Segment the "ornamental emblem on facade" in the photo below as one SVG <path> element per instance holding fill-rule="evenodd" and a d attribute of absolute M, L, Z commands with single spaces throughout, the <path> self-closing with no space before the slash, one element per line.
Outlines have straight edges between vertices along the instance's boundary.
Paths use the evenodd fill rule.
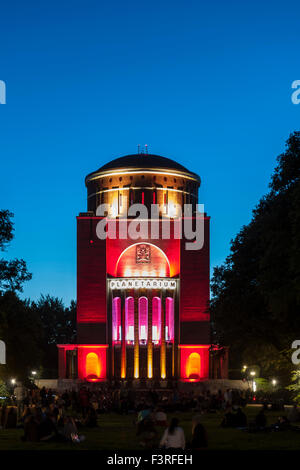
<path fill-rule="evenodd" d="M 136 263 L 139 264 L 150 263 L 151 261 L 151 249 L 150 245 L 142 244 L 140 244 L 136 246 Z"/>

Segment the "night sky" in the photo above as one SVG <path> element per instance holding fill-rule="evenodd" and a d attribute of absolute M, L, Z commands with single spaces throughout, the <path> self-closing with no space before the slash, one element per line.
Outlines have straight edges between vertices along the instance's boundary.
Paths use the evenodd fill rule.
<path fill-rule="evenodd" d="M 36 299 L 41 293 L 55 295 L 67 302 L 76 297 L 76 214 L 86 210 L 85 176 L 113 158 L 138 151 L 137 145 L 149 144 L 149 152 L 172 158 L 201 176 L 200 200 L 211 217 L 211 267 L 223 262 L 229 251 L 230 241 L 242 226 L 250 221 L 252 209 L 267 189 L 272 171 L 290 133 L 299 128 L 300 106 L 291 102 L 292 82 L 300 78 L 299 55 L 299 2 L 242 1 L 141 1 L 12 1 L 0 4 L 0 79 L 7 83 L 7 105 L 0 105 L 0 141 L 1 167 L 0 208 L 11 210 L 15 215 L 15 238 L 4 257 L 21 257 L 26 260 L 34 278 L 24 286 L 24 296 Z"/>

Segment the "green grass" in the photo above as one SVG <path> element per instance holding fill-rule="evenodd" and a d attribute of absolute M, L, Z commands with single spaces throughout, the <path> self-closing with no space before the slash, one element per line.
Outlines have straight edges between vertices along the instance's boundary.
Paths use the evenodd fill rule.
<path fill-rule="evenodd" d="M 23 443 L 20 438 L 23 434 L 23 429 L 0 430 L 0 450 L 78 450 L 141 450 L 142 448 L 139 443 L 140 438 L 135 435 L 136 429 L 133 423 L 134 415 L 122 416 L 112 413 L 105 415 L 100 415 L 98 428 L 94 429 L 83 429 L 79 431 L 86 436 L 86 440 L 80 444 L 56 443 Z M 208 434 L 209 450 L 300 450 L 300 432 L 291 431 L 253 434 L 234 429 L 224 429 L 219 426 L 222 419 L 223 413 L 219 412 L 220 413 L 203 415 L 202 422 L 206 429 Z M 187 442 L 191 436 L 191 420 L 194 413 L 176 413 L 185 432 Z M 268 420 L 268 424 L 272 424 L 283 412 L 266 412 Z M 258 407 L 247 406 L 246 411 L 247 417 L 251 420 L 257 413 Z"/>

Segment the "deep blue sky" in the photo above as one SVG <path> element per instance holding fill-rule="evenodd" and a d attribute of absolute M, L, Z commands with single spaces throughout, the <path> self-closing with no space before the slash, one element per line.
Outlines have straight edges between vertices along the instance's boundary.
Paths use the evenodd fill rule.
<path fill-rule="evenodd" d="M 136 152 L 137 144 L 148 144 L 150 152 L 173 158 L 201 176 L 200 200 L 211 217 L 211 266 L 221 263 L 229 252 L 230 240 L 251 217 L 251 212 L 260 197 L 267 191 L 276 156 L 282 152 L 289 133 L 299 128 L 300 107 L 291 103 L 291 82 L 300 78 L 299 55 L 299 2 L 249 1 L 90 1 L 11 1 L 1 4 L 0 21 L 0 79 L 7 83 L 7 105 L 0 105 L 1 182 L 0 191 L 0 207 L 9 209 L 15 213 L 15 238 L 5 257 L 24 257 L 33 276 L 33 280 L 25 285 L 24 296 L 34 299 L 47 292 L 68 301 L 76 296 L 76 214 L 87 209 L 84 176 L 116 156 Z"/>

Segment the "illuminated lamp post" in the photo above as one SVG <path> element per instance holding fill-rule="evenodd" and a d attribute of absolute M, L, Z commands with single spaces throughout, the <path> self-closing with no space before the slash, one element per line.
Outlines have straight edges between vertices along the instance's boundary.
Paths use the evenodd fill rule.
<path fill-rule="evenodd" d="M 33 370 L 32 372 L 31 370 L 31 377 L 30 378 L 34 384 L 34 381 L 37 375 L 37 371 Z"/>
<path fill-rule="evenodd" d="M 254 378 L 256 374 L 256 372 L 252 370 L 251 372 L 250 370 L 250 374 L 252 378 L 252 391 L 255 392 L 256 392 L 256 383 L 254 379 Z"/>

